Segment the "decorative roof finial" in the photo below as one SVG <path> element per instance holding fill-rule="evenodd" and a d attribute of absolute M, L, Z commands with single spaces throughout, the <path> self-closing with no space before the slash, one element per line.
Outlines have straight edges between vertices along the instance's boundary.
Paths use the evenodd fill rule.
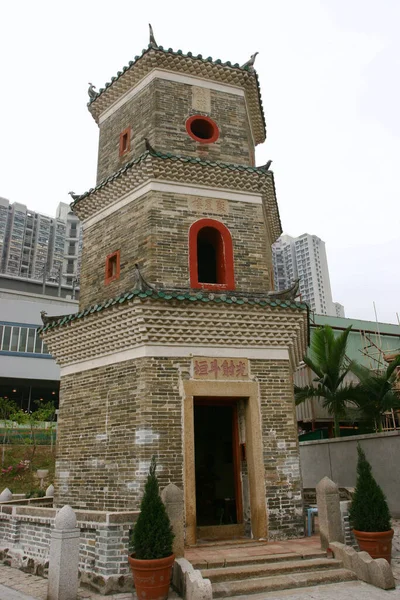
<path fill-rule="evenodd" d="M 255 52 L 247 62 L 243 64 L 241 68 L 243 69 L 247 67 L 249 70 L 253 71 L 254 69 L 254 64 L 256 57 L 258 54 L 258 52 Z"/>
<path fill-rule="evenodd" d="M 273 300 L 290 301 L 294 301 L 299 295 L 299 287 L 300 279 L 296 279 L 292 285 L 288 288 L 284 290 L 278 291 L 270 291 L 266 293 L 268 297 Z"/>
<path fill-rule="evenodd" d="M 95 87 L 90 81 L 88 85 L 90 86 L 88 90 L 88 94 L 91 100 L 95 99 L 97 96 L 97 92 L 95 91 L 96 85 Z"/>
<path fill-rule="evenodd" d="M 146 151 L 147 151 L 151 153 L 155 153 L 155 149 L 152 146 L 147 138 L 144 138 Z"/>
<path fill-rule="evenodd" d="M 260 167 L 259 168 L 263 170 L 267 171 L 269 170 L 272 163 L 272 160 L 268 160 L 266 164 Z"/>
<path fill-rule="evenodd" d="M 158 48 L 154 35 L 152 26 L 149 22 L 149 31 L 150 37 L 149 42 L 149 46 L 153 48 Z"/>
<path fill-rule="evenodd" d="M 140 290 L 141 292 L 145 292 L 148 290 L 154 290 L 155 288 L 145 280 L 140 271 L 139 266 L 136 262 L 135 264 L 134 277 L 134 290 Z"/>

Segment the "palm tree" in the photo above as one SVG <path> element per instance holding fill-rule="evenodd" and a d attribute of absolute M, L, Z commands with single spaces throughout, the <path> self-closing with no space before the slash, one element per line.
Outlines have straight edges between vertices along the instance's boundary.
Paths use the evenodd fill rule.
<path fill-rule="evenodd" d="M 297 405 L 310 398 L 321 398 L 323 405 L 334 418 L 334 431 L 335 437 L 340 437 L 340 419 L 346 416 L 347 402 L 354 402 L 358 395 L 358 388 L 353 383 L 345 384 L 343 382 L 346 375 L 349 371 L 349 362 L 346 356 L 347 341 L 351 326 L 342 332 L 339 336 L 335 337 L 333 330 L 330 326 L 326 325 L 315 330 L 311 344 L 311 357 L 304 356 L 303 360 L 316 376 L 313 380 L 314 384 L 301 387 L 295 386 L 295 401 Z"/>
<path fill-rule="evenodd" d="M 382 431 L 382 417 L 384 413 L 393 409 L 400 410 L 400 393 L 392 387 L 396 377 L 395 371 L 400 365 L 400 355 L 398 355 L 389 365 L 384 371 L 377 371 L 371 370 L 353 361 L 351 363 L 349 368 L 360 381 L 359 392 L 361 392 L 359 396 L 355 401 L 358 408 L 369 423 L 372 424 L 376 431 Z"/>

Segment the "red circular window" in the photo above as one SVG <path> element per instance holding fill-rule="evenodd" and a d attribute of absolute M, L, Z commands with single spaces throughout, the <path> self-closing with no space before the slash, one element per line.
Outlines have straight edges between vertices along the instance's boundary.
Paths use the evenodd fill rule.
<path fill-rule="evenodd" d="M 206 116 L 199 115 L 195 115 L 186 120 L 186 129 L 189 135 L 196 141 L 202 143 L 213 143 L 218 139 L 219 135 L 219 130 L 217 124 L 210 118 Z"/>

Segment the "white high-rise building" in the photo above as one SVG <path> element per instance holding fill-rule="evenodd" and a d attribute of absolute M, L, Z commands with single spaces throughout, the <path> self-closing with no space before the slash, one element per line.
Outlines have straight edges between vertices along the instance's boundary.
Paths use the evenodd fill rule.
<path fill-rule="evenodd" d="M 336 316 L 340 310 L 332 300 L 330 281 L 325 247 L 325 243 L 315 235 L 304 234 L 296 238 L 283 234 L 276 243 L 272 245 L 275 288 L 277 290 L 283 290 L 289 287 L 295 280 L 299 278 L 300 292 L 302 300 L 308 303 L 311 309 L 318 314 Z M 339 316 L 344 315 L 344 306 L 340 305 L 342 311 Z"/>
<path fill-rule="evenodd" d="M 68 204 L 60 203 L 57 209 L 56 217 L 52 218 L 30 210 L 24 204 L 10 203 L 6 198 L 0 198 L 0 273 L 42 281 L 45 273 L 47 281 L 58 281 L 62 273 L 62 285 L 75 285 L 79 280 L 82 243 L 82 228 L 78 218 L 71 212 Z"/>
<path fill-rule="evenodd" d="M 64 237 L 63 273 L 66 285 L 72 285 L 80 279 L 81 256 L 82 250 L 82 234 L 83 232 L 81 224 L 77 216 L 71 212 L 69 205 L 65 203 L 60 203 L 57 208 L 56 215 L 58 219 L 66 224 L 66 229 Z"/>
<path fill-rule="evenodd" d="M 341 318 L 345 318 L 345 313 L 344 306 L 338 302 L 333 302 L 336 313 L 336 316 Z"/>

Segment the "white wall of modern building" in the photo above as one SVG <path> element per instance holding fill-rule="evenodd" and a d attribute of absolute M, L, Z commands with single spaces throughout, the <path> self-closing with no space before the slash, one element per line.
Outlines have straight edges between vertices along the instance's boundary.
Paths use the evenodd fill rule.
<path fill-rule="evenodd" d="M 0 378 L 8 378 L 35 380 L 49 380 L 58 381 L 60 376 L 59 367 L 49 353 L 37 332 L 38 327 L 42 326 L 41 311 L 45 311 L 52 316 L 75 313 L 78 309 L 78 302 L 70 298 L 53 296 L 47 293 L 28 292 L 12 289 L 6 289 L 0 279 Z M 54 285 L 53 292 L 58 291 Z"/>

